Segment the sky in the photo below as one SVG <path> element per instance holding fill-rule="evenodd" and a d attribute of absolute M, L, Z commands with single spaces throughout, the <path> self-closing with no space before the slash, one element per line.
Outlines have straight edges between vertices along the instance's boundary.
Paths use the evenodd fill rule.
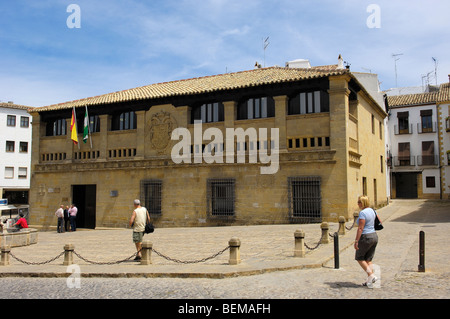
<path fill-rule="evenodd" d="M 50 105 L 157 83 L 254 69 L 255 61 L 264 66 L 285 66 L 286 62 L 298 59 L 309 59 L 312 66 L 336 64 L 340 53 L 353 72 L 377 73 L 382 91 L 397 87 L 421 86 L 425 83 L 438 84 L 450 81 L 450 0 L 281 0 L 276 1 L 262 0 L 103 0 L 0 0 L 0 102 L 12 101 L 17 104 L 36 107 Z M 268 38 L 268 47 L 264 50 L 264 40 Z"/>

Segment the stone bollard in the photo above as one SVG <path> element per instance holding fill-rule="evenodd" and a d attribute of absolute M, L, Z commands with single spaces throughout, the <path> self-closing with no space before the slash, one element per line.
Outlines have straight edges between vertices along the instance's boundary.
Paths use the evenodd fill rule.
<path fill-rule="evenodd" d="M 237 265 L 241 263 L 240 254 L 240 250 L 241 242 L 238 238 L 234 237 L 229 241 L 230 251 L 229 264 L 232 265 Z"/>
<path fill-rule="evenodd" d="M 327 222 L 323 222 L 321 225 L 322 232 L 321 243 L 322 244 L 327 244 L 331 241 L 329 241 L 329 236 L 328 232 L 329 228 L 329 224 Z"/>
<path fill-rule="evenodd" d="M 6 266 L 10 265 L 10 255 L 11 247 L 9 246 L 5 246 L 1 248 L 1 257 L 0 266 Z"/>
<path fill-rule="evenodd" d="M 306 252 L 305 251 L 304 239 L 305 237 L 305 232 L 301 230 L 297 230 L 294 234 L 295 240 L 295 244 L 294 257 L 301 257 L 301 258 L 305 257 Z"/>
<path fill-rule="evenodd" d="M 73 264 L 73 259 L 74 245 L 72 244 L 66 244 L 64 247 L 65 252 L 64 255 L 64 260 L 63 264 L 64 266 L 68 266 Z"/>
<path fill-rule="evenodd" d="M 141 265 L 150 265 L 152 264 L 151 257 L 152 249 L 153 245 L 152 242 L 146 241 L 145 240 L 142 244 L 142 250 L 141 252 L 142 256 L 141 261 Z"/>
<path fill-rule="evenodd" d="M 339 218 L 339 227 L 338 234 L 341 235 L 345 235 L 346 233 L 346 229 L 345 224 L 346 220 L 345 217 L 341 216 Z"/>
<path fill-rule="evenodd" d="M 357 221 L 359 217 L 359 212 L 354 212 L 353 215 L 354 221 L 353 226 L 356 226 L 357 225 Z"/>

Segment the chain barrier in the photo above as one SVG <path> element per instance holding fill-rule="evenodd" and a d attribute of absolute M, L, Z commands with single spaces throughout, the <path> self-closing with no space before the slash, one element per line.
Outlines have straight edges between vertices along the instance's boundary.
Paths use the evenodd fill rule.
<path fill-rule="evenodd" d="M 190 261 L 184 261 L 177 259 L 169 257 L 163 254 L 152 248 L 151 250 L 161 257 L 167 260 L 174 262 L 184 264 L 188 264 L 201 263 L 215 258 L 222 254 L 230 248 L 230 245 L 224 249 L 208 257 L 202 259 Z M 75 255 L 79 258 L 87 263 L 91 264 L 100 265 L 110 265 L 119 264 L 130 261 L 133 258 L 137 256 L 140 251 L 135 253 L 131 256 L 122 260 L 115 261 L 109 262 L 98 262 L 90 260 L 82 256 L 75 251 L 73 251 L 74 255 Z M 42 265 L 50 263 L 58 259 L 63 256 L 65 252 L 64 251 L 55 257 L 43 262 L 29 262 L 24 260 L 17 257 L 11 252 L 9 253 L 11 257 L 20 262 L 24 264 L 31 265 Z"/>
<path fill-rule="evenodd" d="M 63 256 L 65 252 L 64 251 L 55 257 L 43 262 L 28 262 L 21 259 L 17 257 L 11 252 L 9 252 L 9 255 L 13 258 L 22 263 L 29 265 L 42 265 L 47 264 L 54 261 L 58 259 L 62 256 Z"/>
<path fill-rule="evenodd" d="M 224 249 L 212 255 L 212 256 L 197 260 L 189 261 L 183 261 L 166 256 L 154 249 L 151 250 L 161 257 L 165 259 L 176 263 L 185 264 L 192 264 L 204 262 L 215 258 L 222 254 L 230 248 L 230 246 L 229 246 Z"/>
<path fill-rule="evenodd" d="M 184 261 L 177 259 L 169 257 L 159 252 L 153 248 L 151 250 L 161 257 L 169 261 L 181 264 L 193 264 L 205 262 L 215 258 L 221 255 L 229 249 L 230 249 L 230 246 L 227 247 L 208 257 L 197 260 L 188 261 Z M 136 257 L 140 251 L 135 253 L 129 257 L 121 260 L 109 262 L 98 262 L 90 260 L 82 256 L 74 250 L 73 252 L 76 256 L 87 263 L 91 264 L 102 265 L 110 265 L 119 264 L 130 261 L 131 259 Z M 65 252 L 64 251 L 53 258 L 43 262 L 29 262 L 21 259 L 17 257 L 11 252 L 9 253 L 11 257 L 20 262 L 24 264 L 31 265 L 42 265 L 50 263 L 58 259 L 63 256 Z M 322 239 L 320 239 L 318 243 L 314 246 L 310 246 L 305 242 L 304 244 L 307 249 L 312 251 L 320 247 L 322 243 Z M 356 219 L 350 227 L 344 226 L 348 230 L 352 230 L 356 224 Z M 334 233 L 328 233 L 329 237 L 334 237 Z"/>

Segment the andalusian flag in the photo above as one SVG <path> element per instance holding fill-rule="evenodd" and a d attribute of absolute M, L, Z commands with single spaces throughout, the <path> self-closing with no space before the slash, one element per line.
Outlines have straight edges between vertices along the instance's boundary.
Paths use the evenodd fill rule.
<path fill-rule="evenodd" d="M 74 107 L 72 112 L 71 127 L 71 138 L 74 143 L 74 144 L 78 145 L 77 127 L 76 124 L 77 121 L 76 120 L 75 108 Z"/>
<path fill-rule="evenodd" d="M 89 137 L 89 119 L 87 107 L 86 105 L 86 109 L 84 119 L 84 125 L 83 138 L 83 142 L 86 143 Z"/>

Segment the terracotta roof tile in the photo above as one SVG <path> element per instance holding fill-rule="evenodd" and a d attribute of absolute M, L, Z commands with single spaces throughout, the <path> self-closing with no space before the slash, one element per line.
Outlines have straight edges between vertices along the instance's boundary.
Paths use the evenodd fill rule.
<path fill-rule="evenodd" d="M 88 106 L 92 106 L 148 99 L 155 99 L 175 96 L 192 95 L 207 93 L 217 91 L 221 91 L 251 87 L 263 85 L 319 78 L 350 73 L 348 69 L 337 69 L 337 65 L 329 65 L 331 66 L 313 67 L 308 69 L 273 67 L 203 77 L 155 84 L 93 97 L 33 109 L 40 112 Z"/>
<path fill-rule="evenodd" d="M 438 93 L 439 92 L 430 92 L 432 93 L 427 93 L 411 94 L 392 96 L 388 96 L 388 102 L 390 107 L 403 106 L 421 105 L 428 104 L 435 104 L 437 99 Z"/>

